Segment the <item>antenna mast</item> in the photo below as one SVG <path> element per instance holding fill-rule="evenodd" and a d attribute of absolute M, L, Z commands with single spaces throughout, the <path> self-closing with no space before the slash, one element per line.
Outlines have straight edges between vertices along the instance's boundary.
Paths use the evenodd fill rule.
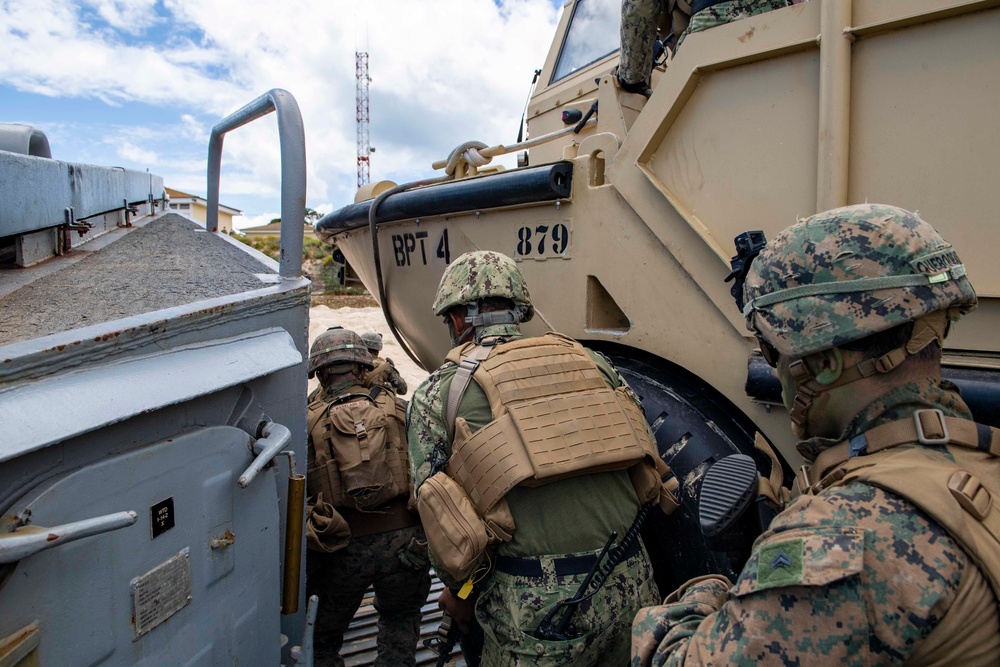
<path fill-rule="evenodd" d="M 370 156 L 371 152 L 369 134 L 369 81 L 368 52 L 356 51 L 356 97 L 357 141 L 357 184 L 359 188 L 370 181 Z"/>

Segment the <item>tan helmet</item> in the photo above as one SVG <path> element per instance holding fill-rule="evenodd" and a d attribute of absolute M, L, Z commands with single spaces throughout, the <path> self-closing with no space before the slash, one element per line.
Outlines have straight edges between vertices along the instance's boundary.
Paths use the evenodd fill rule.
<path fill-rule="evenodd" d="M 451 308 L 458 305 L 473 306 L 482 299 L 493 297 L 505 298 L 515 303 L 515 310 L 511 311 L 517 318 L 517 322 L 526 322 L 533 317 L 534 311 L 523 275 L 514 260 L 504 254 L 493 251 L 474 251 L 462 255 L 449 265 L 441 279 L 432 308 L 435 315 L 443 315 Z"/>
<path fill-rule="evenodd" d="M 312 345 L 309 356 L 308 377 L 312 378 L 318 369 L 334 364 L 355 363 L 365 366 L 370 369 L 374 367 L 373 360 L 364 342 L 355 332 L 338 327 L 332 327 L 318 336 Z"/>

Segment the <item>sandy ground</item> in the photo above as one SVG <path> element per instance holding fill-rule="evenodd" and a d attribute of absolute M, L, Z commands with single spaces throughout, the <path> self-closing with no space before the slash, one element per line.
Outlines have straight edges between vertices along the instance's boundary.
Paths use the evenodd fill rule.
<path fill-rule="evenodd" d="M 360 334 L 369 331 L 375 331 L 383 334 L 383 349 L 380 356 L 390 358 L 408 384 L 408 395 L 427 377 L 428 373 L 416 365 L 405 353 L 390 332 L 380 308 L 355 308 L 345 307 L 333 309 L 323 304 L 310 308 L 309 340 L 311 345 L 317 336 L 329 327 L 340 326 L 354 331 Z M 309 392 L 316 386 L 316 379 L 309 380 Z"/>

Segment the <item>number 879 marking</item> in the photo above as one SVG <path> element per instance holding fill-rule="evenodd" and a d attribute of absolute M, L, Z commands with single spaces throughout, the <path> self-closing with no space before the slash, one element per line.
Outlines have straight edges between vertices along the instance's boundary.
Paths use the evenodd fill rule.
<path fill-rule="evenodd" d="M 524 258 L 531 258 L 532 256 L 543 257 L 550 255 L 564 255 L 568 247 L 569 241 L 569 234 L 567 226 L 560 223 L 551 227 L 551 236 L 549 236 L 550 227 L 546 225 L 539 225 L 534 228 L 528 227 L 522 227 L 518 229 L 517 255 Z"/>

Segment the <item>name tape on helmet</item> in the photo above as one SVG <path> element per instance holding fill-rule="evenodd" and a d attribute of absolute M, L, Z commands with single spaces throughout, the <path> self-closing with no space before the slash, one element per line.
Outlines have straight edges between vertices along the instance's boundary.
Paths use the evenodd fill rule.
<path fill-rule="evenodd" d="M 962 264 L 957 254 L 950 246 L 940 251 L 919 257 L 909 262 L 910 266 L 915 272 L 925 274 L 939 274 Z"/>
<path fill-rule="evenodd" d="M 337 344 L 333 346 L 314 351 L 310 354 L 310 358 L 314 357 L 334 351 L 340 350 L 361 349 L 367 350 L 367 347 L 363 345 L 356 345 L 352 343 L 347 343 L 345 344 Z"/>

